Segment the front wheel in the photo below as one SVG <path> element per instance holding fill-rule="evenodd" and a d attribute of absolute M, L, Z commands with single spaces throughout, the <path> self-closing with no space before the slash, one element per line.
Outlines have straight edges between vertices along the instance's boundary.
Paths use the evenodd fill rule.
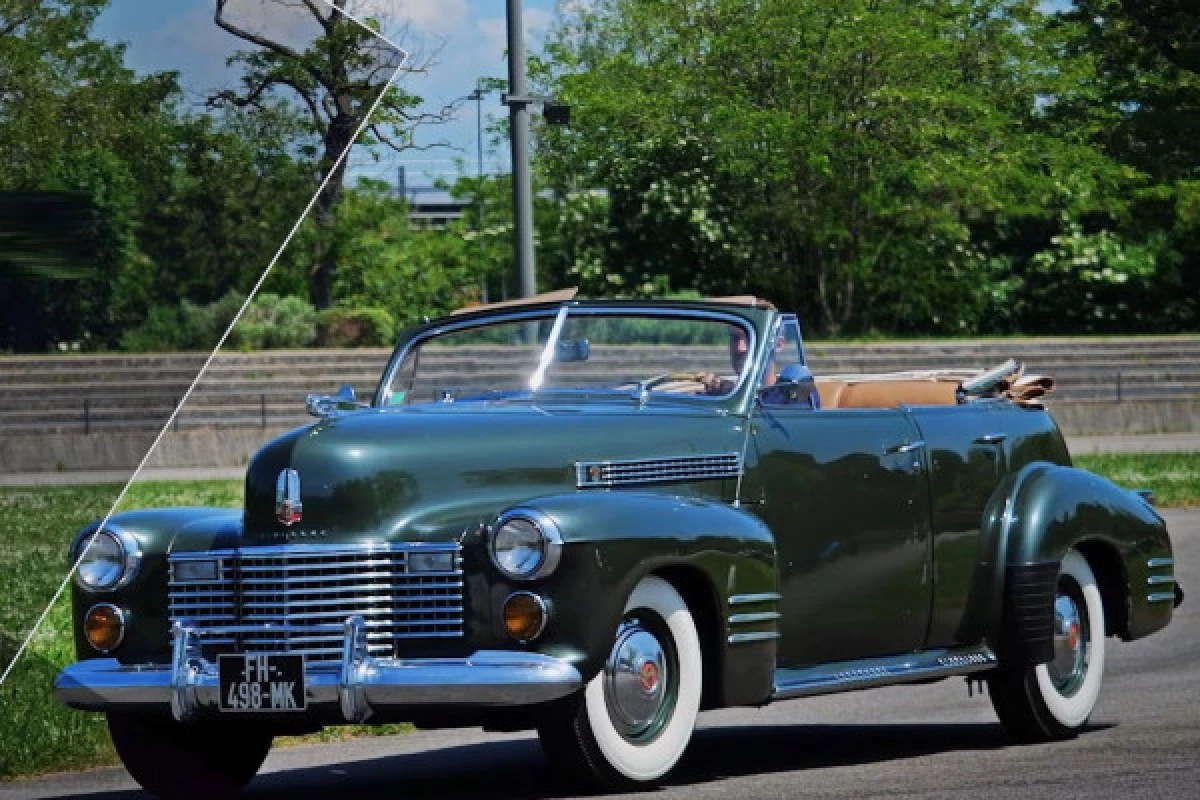
<path fill-rule="evenodd" d="M 110 735 L 117 753 L 128 772 L 147 791 L 161 798 L 216 798 L 236 795 L 255 775 L 269 752 L 273 736 L 253 727 L 179 724 L 171 718 L 109 713 L 107 718 Z"/>
<path fill-rule="evenodd" d="M 1104 669 L 1105 651 L 1104 613 L 1101 594 L 1093 572 L 1084 556 L 1074 549 L 1062 559 L 1054 603 L 1054 657 L 1049 663 L 1028 667 L 1004 667 L 989 678 L 989 693 L 998 716 L 1005 729 L 1017 740 L 1027 742 L 1048 741 L 1073 737 L 1085 726 L 1097 702 Z"/>
<path fill-rule="evenodd" d="M 625 612 L 604 667 L 581 692 L 563 701 L 539 726 L 538 733 L 544 751 L 557 768 L 608 788 L 629 788 L 655 783 L 676 765 L 691 739 L 700 705 L 702 685 L 702 656 L 696 626 L 685 602 L 668 581 L 649 575 L 637 585 L 625 605 Z"/>

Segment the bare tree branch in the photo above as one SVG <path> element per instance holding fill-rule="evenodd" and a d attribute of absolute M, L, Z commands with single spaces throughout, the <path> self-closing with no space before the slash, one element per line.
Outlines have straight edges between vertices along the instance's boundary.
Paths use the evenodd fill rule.
<path fill-rule="evenodd" d="M 322 15 L 319 5 L 319 0 L 302 0 L 303 4 L 305 5 L 326 31 L 328 31 L 331 17 L 337 12 L 330 10 L 328 17 Z"/>

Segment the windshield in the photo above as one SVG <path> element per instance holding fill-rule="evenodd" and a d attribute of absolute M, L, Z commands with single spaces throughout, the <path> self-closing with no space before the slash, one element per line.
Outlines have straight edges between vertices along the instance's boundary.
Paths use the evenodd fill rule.
<path fill-rule="evenodd" d="M 716 398 L 726 397 L 735 390 L 746 367 L 754 337 L 748 325 L 734 318 L 657 314 L 648 311 L 563 308 L 542 316 L 481 323 L 436 334 L 411 346 L 385 389 L 383 402 L 388 405 L 463 402 L 500 402 L 566 392 L 581 398 L 591 395 L 623 395 L 641 400 L 654 396 L 681 395 Z"/>

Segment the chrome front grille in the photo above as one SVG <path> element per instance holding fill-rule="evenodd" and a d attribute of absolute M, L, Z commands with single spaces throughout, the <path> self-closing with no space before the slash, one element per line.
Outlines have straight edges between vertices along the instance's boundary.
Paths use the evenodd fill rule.
<path fill-rule="evenodd" d="M 196 630 L 205 653 L 252 652 L 299 652 L 314 660 L 338 660 L 344 638 L 340 623 L 357 614 L 366 621 L 369 652 L 374 656 L 393 656 L 399 640 L 461 637 L 463 632 L 463 584 L 460 547 L 456 544 L 401 544 L 356 546 L 293 545 L 173 554 L 170 558 L 168 614 L 173 625 L 177 621 Z M 410 567 L 414 553 L 440 555 L 448 561 L 442 571 L 413 571 Z M 215 561 L 215 574 L 196 576 L 204 561 Z"/>
<path fill-rule="evenodd" d="M 617 461 L 576 462 L 577 484 L 578 488 L 599 487 L 609 487 L 664 482 L 735 478 L 741 473 L 741 457 L 736 453 Z"/>

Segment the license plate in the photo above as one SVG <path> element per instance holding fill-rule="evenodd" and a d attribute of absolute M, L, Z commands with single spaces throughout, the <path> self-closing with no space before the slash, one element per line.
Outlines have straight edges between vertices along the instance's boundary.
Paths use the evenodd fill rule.
<path fill-rule="evenodd" d="M 249 655 L 218 655 L 220 710 L 224 712 L 256 712 L 303 711 L 306 707 L 306 697 L 304 685 L 304 656 L 287 654 Z"/>

